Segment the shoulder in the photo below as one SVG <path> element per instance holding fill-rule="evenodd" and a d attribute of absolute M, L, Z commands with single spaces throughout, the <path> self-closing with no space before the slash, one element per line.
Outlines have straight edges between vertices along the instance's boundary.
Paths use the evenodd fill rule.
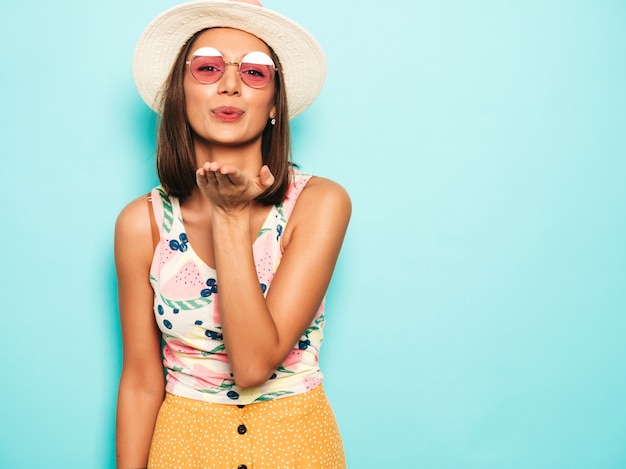
<path fill-rule="evenodd" d="M 121 211 L 118 216 L 116 223 L 116 232 L 121 231 L 142 231 L 146 230 L 150 233 L 150 212 L 151 208 L 150 203 L 150 194 L 145 194 L 127 204 Z"/>
<path fill-rule="evenodd" d="M 336 182 L 329 179 L 317 176 L 312 176 L 302 191 L 298 203 L 303 202 L 303 205 L 315 204 L 319 207 L 329 204 L 333 205 L 336 209 L 351 210 L 351 201 L 348 193 L 345 188 Z"/>
<path fill-rule="evenodd" d="M 350 220 L 352 208 L 351 201 L 347 191 L 339 184 L 329 179 L 313 175 L 302 190 L 296 202 L 291 216 L 285 230 L 282 241 L 286 253 L 288 246 L 296 246 L 296 251 L 302 256 L 317 256 L 321 259 L 326 259 L 334 265 Z"/>
<path fill-rule="evenodd" d="M 145 249 L 149 250 L 152 245 L 152 212 L 149 194 L 146 194 L 132 201 L 123 208 L 119 214 L 115 226 L 115 236 L 116 252 L 126 247 L 141 250 Z"/>
<path fill-rule="evenodd" d="M 291 219 L 292 227 L 299 225 L 312 225 L 329 227 L 334 226 L 340 230 L 345 230 L 348 224 L 351 214 L 352 207 L 351 200 L 347 191 L 338 183 L 329 179 L 317 176 L 313 176 L 308 181 L 299 196 L 295 205 Z"/>

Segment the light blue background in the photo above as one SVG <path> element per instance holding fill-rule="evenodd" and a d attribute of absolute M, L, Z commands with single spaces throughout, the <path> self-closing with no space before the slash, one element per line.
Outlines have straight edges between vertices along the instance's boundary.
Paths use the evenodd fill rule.
<path fill-rule="evenodd" d="M 625 468 L 626 458 L 626 2 L 619 0 L 555 1 L 328 1 L 267 0 L 265 4 L 301 22 L 317 36 L 328 54 L 328 80 L 316 104 L 294 122 L 295 159 L 307 170 L 342 182 L 353 198 L 354 214 L 328 298 L 328 325 L 323 357 L 327 389 L 342 431 L 349 464 L 352 469 L 409 468 Z M 152 159 L 155 119 L 134 90 L 131 67 L 134 45 L 141 31 L 158 12 L 177 3 L 171 0 L 29 1 L 4 0 L 0 17 L 0 165 L 2 200 L 2 351 L 0 417 L 0 468 L 114 468 L 114 409 L 121 356 L 112 250 L 114 220 L 123 205 L 156 184 Z"/>

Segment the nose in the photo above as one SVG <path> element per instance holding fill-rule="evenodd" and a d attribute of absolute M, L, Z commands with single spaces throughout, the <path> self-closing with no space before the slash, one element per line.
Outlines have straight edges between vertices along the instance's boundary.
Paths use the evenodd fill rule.
<path fill-rule="evenodd" d="M 241 93 L 242 82 L 239 73 L 239 63 L 225 63 L 224 73 L 220 79 L 218 85 L 218 94 L 237 95 Z"/>

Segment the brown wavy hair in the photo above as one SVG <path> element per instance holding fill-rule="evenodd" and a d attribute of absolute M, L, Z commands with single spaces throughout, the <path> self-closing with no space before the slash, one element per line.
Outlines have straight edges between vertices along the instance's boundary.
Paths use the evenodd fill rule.
<path fill-rule="evenodd" d="M 157 173 L 161 184 L 169 195 L 183 200 L 188 197 L 196 186 L 196 163 L 192 133 L 187 117 L 183 84 L 183 80 L 186 69 L 186 59 L 193 43 L 202 30 L 189 39 L 181 49 L 160 95 L 163 111 L 159 121 L 156 151 L 156 159 Z M 275 182 L 255 200 L 266 205 L 278 204 L 283 201 L 288 187 L 290 170 L 293 165 L 291 158 L 291 142 L 286 93 L 284 89 L 280 61 L 272 49 L 268 47 L 277 69 L 274 81 L 275 87 L 276 122 L 274 126 L 268 121 L 262 133 L 262 160 L 269 168 L 275 178 Z"/>

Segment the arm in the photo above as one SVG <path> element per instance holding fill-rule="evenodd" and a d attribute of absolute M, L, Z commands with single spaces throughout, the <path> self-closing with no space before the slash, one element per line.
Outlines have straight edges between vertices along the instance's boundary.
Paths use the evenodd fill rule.
<path fill-rule="evenodd" d="M 156 417 L 164 396 L 164 374 L 161 359 L 161 335 L 153 315 L 153 291 L 149 282 L 149 271 L 154 249 L 152 239 L 149 203 L 145 196 L 130 203 L 121 213 L 117 220 L 115 232 L 115 259 L 118 282 L 118 298 L 122 333 L 123 361 L 118 393 L 116 432 L 117 464 L 118 469 L 146 468 L 149 449 Z"/>
<path fill-rule="evenodd" d="M 243 387 L 255 386 L 264 383 L 283 361 L 312 320 L 327 290 L 348 224 L 351 208 L 349 197 L 342 187 L 327 179 L 313 178 L 308 183 L 299 198 L 284 235 L 283 244 L 285 251 L 266 298 L 260 290 L 253 257 L 249 219 L 251 207 L 249 203 L 238 206 L 220 206 L 220 199 L 210 192 L 213 204 L 212 217 L 216 267 L 219 281 L 220 311 L 226 347 L 237 384 Z M 220 178 L 222 187 L 229 182 L 219 174 L 214 178 Z M 218 184 L 218 182 L 209 179 L 209 184 Z"/>

